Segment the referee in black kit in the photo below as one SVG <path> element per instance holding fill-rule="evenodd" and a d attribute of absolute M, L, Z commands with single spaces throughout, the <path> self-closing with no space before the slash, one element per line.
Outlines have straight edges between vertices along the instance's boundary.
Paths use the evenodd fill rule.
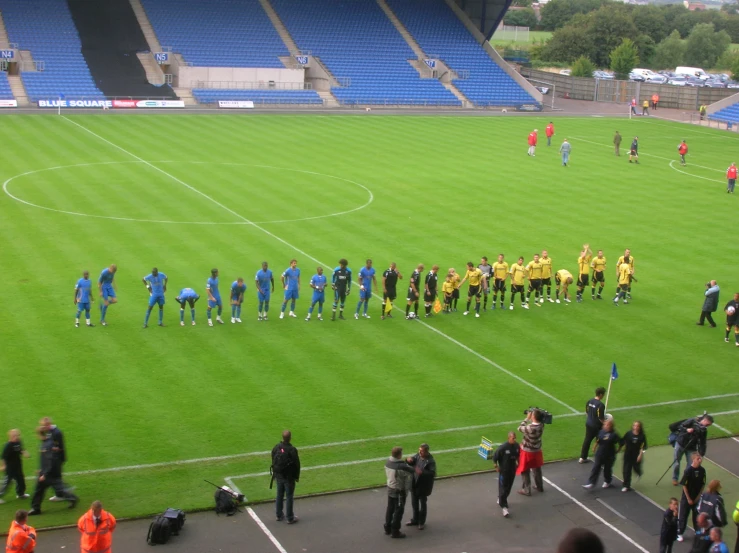
<path fill-rule="evenodd" d="M 498 505 L 501 507 L 503 516 L 509 517 L 508 500 L 515 478 L 520 456 L 520 447 L 516 440 L 516 434 L 512 431 L 508 433 L 508 438 L 506 443 L 500 445 L 494 454 L 493 460 L 499 474 L 498 483 Z"/>
<path fill-rule="evenodd" d="M 598 435 L 602 427 L 605 416 L 605 407 L 601 400 L 605 394 L 606 390 L 602 386 L 595 389 L 595 397 L 589 400 L 586 404 L 586 413 L 587 417 L 586 424 L 585 435 L 581 450 L 579 462 L 581 464 L 588 462 L 588 455 L 592 442 Z"/>
<path fill-rule="evenodd" d="M 391 312 L 392 306 L 392 302 L 396 299 L 397 295 L 396 291 L 397 281 L 402 278 L 401 273 L 397 270 L 396 263 L 392 262 L 387 270 L 385 270 L 382 276 L 383 290 L 383 298 L 381 319 L 392 318 Z M 387 303 L 390 302 L 390 309 L 387 309 Z"/>

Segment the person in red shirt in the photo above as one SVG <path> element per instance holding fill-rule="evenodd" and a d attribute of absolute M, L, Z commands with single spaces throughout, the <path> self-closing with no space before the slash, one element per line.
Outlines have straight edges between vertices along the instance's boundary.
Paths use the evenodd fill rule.
<path fill-rule="evenodd" d="M 552 122 L 551 122 L 546 126 L 545 131 L 547 139 L 547 146 L 551 146 L 551 139 L 554 134 L 555 134 L 554 127 Z"/>
<path fill-rule="evenodd" d="M 737 167 L 735 163 L 732 163 L 728 169 L 726 175 L 728 180 L 727 189 L 727 193 L 734 193 L 735 184 L 737 177 Z"/>
<path fill-rule="evenodd" d="M 537 137 L 538 129 L 534 129 L 528 136 L 528 146 L 529 144 L 528 152 L 528 156 L 535 156 L 535 150 L 537 143 Z"/>
<path fill-rule="evenodd" d="M 632 97 L 632 99 L 630 103 L 631 108 L 631 112 L 633 115 L 637 115 L 636 108 L 637 110 L 637 102 L 635 97 Z"/>
<path fill-rule="evenodd" d="M 684 139 L 679 145 L 678 147 L 678 151 L 680 158 L 681 165 L 684 166 L 686 165 L 685 156 L 688 152 L 688 147 Z"/>

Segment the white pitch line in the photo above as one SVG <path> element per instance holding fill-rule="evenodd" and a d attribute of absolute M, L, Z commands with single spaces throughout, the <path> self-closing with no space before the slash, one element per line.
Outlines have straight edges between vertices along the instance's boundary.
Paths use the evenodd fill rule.
<path fill-rule="evenodd" d="M 675 400 L 649 404 L 613 408 L 608 411 L 614 411 L 633 410 L 645 408 L 651 408 L 676 404 L 695 402 L 739 396 L 739 393 L 727 393 L 729 394 L 724 394 L 695 398 Z M 728 414 L 726 413 L 716 413 L 719 414 Z"/>
<path fill-rule="evenodd" d="M 215 199 L 182 180 L 99 135 L 65 116 L 60 116 L 65 120 L 133 158 L 138 160 L 225 210 L 234 216 L 246 222 L 286 246 L 318 264 L 328 267 L 330 266 L 317 259 L 256 223 L 241 215 Z M 461 347 L 468 352 L 508 375 L 513 377 L 520 382 L 564 406 L 574 413 L 579 411 L 542 390 L 533 384 L 505 369 L 498 364 L 468 347 L 450 336 L 419 320 L 424 326 L 456 345 Z"/>
<path fill-rule="evenodd" d="M 557 490 L 596 519 L 619 535 L 643 553 L 651 553 L 646 549 L 629 536 L 612 524 L 607 521 L 588 507 L 564 490 L 555 484 L 548 478 L 544 477 L 543 480 L 547 482 L 552 487 Z"/>
<path fill-rule="evenodd" d="M 705 180 L 712 182 L 719 183 L 723 184 L 726 181 L 714 179 L 693 174 L 684 171 L 677 168 L 673 165 L 675 160 L 669 161 L 669 166 L 674 170 L 684 175 Z"/>
<path fill-rule="evenodd" d="M 251 507 L 247 507 L 247 512 L 277 549 L 281 553 L 287 553 L 287 551 L 275 537 L 260 518 L 254 511 Z"/>
<path fill-rule="evenodd" d="M 597 503 L 598 502 L 608 509 L 621 518 L 627 521 L 627 517 L 621 514 L 621 513 L 601 499 L 600 498 L 596 498 Z"/>

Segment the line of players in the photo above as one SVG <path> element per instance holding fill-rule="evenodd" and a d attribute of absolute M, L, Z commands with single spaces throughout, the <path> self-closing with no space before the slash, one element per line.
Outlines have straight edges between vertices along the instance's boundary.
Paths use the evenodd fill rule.
<path fill-rule="evenodd" d="M 469 281 L 466 315 L 470 313 L 473 300 L 475 316 L 480 317 L 480 309 L 487 311 L 488 299 L 492 293 L 491 309 L 496 309 L 499 295 L 501 309 L 505 309 L 506 282 L 511 279 L 511 293 L 509 309 L 513 310 L 516 294 L 520 295 L 522 308 L 527 309 L 533 293 L 535 306 L 541 307 L 546 298 L 551 303 L 570 302 L 569 286 L 575 280 L 566 268 L 554 273 L 556 299 L 552 299 L 552 260 L 545 249 L 541 255 L 535 254 L 532 261 L 525 265 L 523 256 L 510 266 L 501 253 L 491 266 L 485 256 L 477 267 L 470 261 L 463 279 L 452 267 L 441 284 L 445 313 L 456 311 L 462 285 Z M 424 266 L 420 264 L 412 273 L 406 298 L 406 319 L 414 319 L 418 312 L 422 295 L 427 318 L 431 316 L 438 294 L 439 268 L 437 264 L 423 277 Z M 594 258 L 588 244 L 584 244 L 579 256 L 576 301 L 581 302 L 586 288 L 590 283 L 592 300 L 601 299 L 605 283 L 606 260 L 601 249 Z M 334 293 L 332 320 L 343 320 L 346 301 L 352 290 L 352 272 L 346 259 L 341 259 L 331 275 L 331 288 Z M 168 276 L 155 268 L 141 280 L 150 294 L 143 327 L 147 328 L 153 307 L 158 306 L 158 326 L 164 326 L 163 313 Z M 280 278 L 284 294 L 279 318 L 283 319 L 289 302 L 288 317 L 296 317 L 295 308 L 300 289 L 300 271 L 294 258 Z M 369 258 L 358 274 L 359 298 L 354 315 L 355 319 L 368 318 L 369 300 L 377 287 L 376 270 Z M 275 289 L 274 276 L 266 261 L 255 275 L 258 303 L 258 321 L 267 321 L 271 297 Z M 111 265 L 103 270 L 98 280 L 98 291 L 100 298 L 100 324 L 105 327 L 108 307 L 118 302 L 114 282 L 117 266 Z M 634 277 L 634 260 L 628 248 L 617 262 L 618 288 L 613 301 L 616 306 L 621 299 L 628 304 Z M 92 284 L 87 270 L 74 288 L 74 303 L 77 307 L 75 326 L 80 327 L 80 315 L 84 312 L 87 326 L 91 327 L 91 304 L 94 300 Z M 393 301 L 397 298 L 397 282 L 403 278 L 394 262 L 382 274 L 383 295 L 381 319 L 392 318 Z M 328 279 L 320 265 L 308 283 L 313 292 L 306 320 L 310 321 L 315 309 L 318 320 L 322 320 Z M 216 310 L 215 324 L 222 324 L 223 301 L 220 294 L 218 269 L 213 269 L 206 282 L 208 326 L 214 326 L 212 311 Z M 232 283 L 230 290 L 231 323 L 241 323 L 241 311 L 247 286 L 242 277 Z M 185 309 L 190 306 L 191 324 L 195 325 L 195 305 L 201 296 L 192 288 L 182 288 L 175 299 L 180 305 L 180 325 L 185 327 Z"/>

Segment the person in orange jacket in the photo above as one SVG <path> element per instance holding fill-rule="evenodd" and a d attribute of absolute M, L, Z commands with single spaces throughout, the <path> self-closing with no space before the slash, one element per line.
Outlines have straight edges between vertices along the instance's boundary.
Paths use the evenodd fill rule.
<path fill-rule="evenodd" d="M 659 95 L 655 93 L 651 96 L 652 110 L 655 111 L 657 110 L 657 106 L 659 101 Z"/>
<path fill-rule="evenodd" d="M 36 545 L 36 532 L 34 528 L 26 524 L 28 516 L 28 512 L 24 510 L 18 510 L 15 515 L 15 519 L 12 523 L 9 530 L 6 545 L 6 553 L 33 553 Z"/>
<path fill-rule="evenodd" d="M 685 156 L 688 152 L 688 145 L 687 145 L 685 140 L 683 140 L 678 146 L 678 151 L 680 158 L 680 162 L 682 166 L 685 166 L 686 164 Z"/>
<path fill-rule="evenodd" d="M 112 539 L 112 534 L 116 527 L 116 520 L 113 515 L 103 510 L 101 502 L 96 500 L 92 504 L 90 509 L 78 520 L 78 528 L 81 533 L 81 553 L 111 553 Z"/>
<path fill-rule="evenodd" d="M 547 125 L 545 129 L 545 133 L 547 138 L 547 146 L 551 146 L 551 139 L 554 134 L 555 134 L 553 122 L 550 121 L 548 125 Z"/>
<path fill-rule="evenodd" d="M 727 193 L 734 193 L 735 184 L 737 179 L 738 168 L 735 163 L 732 163 L 728 169 L 726 174 L 728 182 L 727 187 Z"/>
<path fill-rule="evenodd" d="M 535 151 L 537 143 L 537 137 L 538 129 L 534 129 L 528 136 L 528 146 L 529 144 L 528 153 L 529 156 L 535 156 Z"/>

